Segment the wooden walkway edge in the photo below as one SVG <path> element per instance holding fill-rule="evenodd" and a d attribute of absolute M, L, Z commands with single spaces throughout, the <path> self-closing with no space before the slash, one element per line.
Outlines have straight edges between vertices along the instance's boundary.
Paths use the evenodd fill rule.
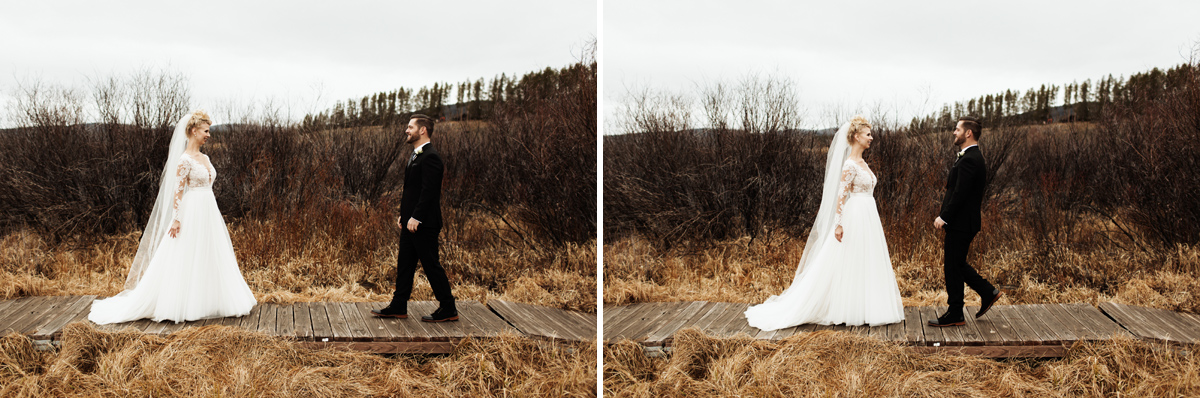
<path fill-rule="evenodd" d="M 1200 344 L 1200 316 L 1105 302 L 1099 308 L 1086 304 L 1033 304 L 998 306 L 978 320 L 973 317 L 978 307 L 966 307 L 967 325 L 958 327 L 936 328 L 925 323 L 945 311 L 946 307 L 905 307 L 905 320 L 895 324 L 875 326 L 820 325 L 808 324 L 772 331 L 763 331 L 748 325 L 743 313 L 749 305 L 744 303 L 698 302 L 658 302 L 606 307 L 604 314 L 604 339 L 608 344 L 628 339 L 642 345 L 649 354 L 671 351 L 676 331 L 691 328 L 719 337 L 746 336 L 760 340 L 777 341 L 797 334 L 828 330 L 854 333 L 903 344 L 918 352 L 943 352 L 994 357 L 1062 357 L 1070 346 L 1080 342 L 1101 341 L 1123 336 L 1175 344 Z"/>
<path fill-rule="evenodd" d="M 456 322 L 434 323 L 421 322 L 420 317 L 437 309 L 437 302 L 419 301 L 409 303 L 409 319 L 380 318 L 370 315 L 370 310 L 384 307 L 388 303 L 348 302 L 306 302 L 290 304 L 259 304 L 247 315 L 240 317 L 214 318 L 181 323 L 157 322 L 147 319 L 123 323 L 97 326 L 100 330 L 113 331 L 131 329 L 150 334 L 165 335 L 187 328 L 221 325 L 246 329 L 293 340 L 304 346 L 314 348 L 333 348 L 384 353 L 450 353 L 458 343 L 467 338 L 487 338 L 509 333 L 562 343 L 595 341 L 596 315 L 527 304 L 492 300 L 485 305 L 469 299 L 456 302 L 461 320 Z M 37 296 L 0 301 L 0 336 L 14 332 L 28 336 L 40 346 L 55 345 L 62 339 L 62 329 L 72 322 L 85 322 L 95 296 Z"/>

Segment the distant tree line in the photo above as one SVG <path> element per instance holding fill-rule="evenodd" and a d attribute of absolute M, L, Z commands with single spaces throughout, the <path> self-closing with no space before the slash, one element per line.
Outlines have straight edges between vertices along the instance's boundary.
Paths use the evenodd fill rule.
<path fill-rule="evenodd" d="M 1026 90 L 1007 90 L 945 105 L 936 113 L 912 120 L 910 127 L 917 129 L 934 126 L 950 126 L 962 115 L 974 115 L 983 119 L 985 125 L 1011 124 L 1015 125 L 1047 122 L 1096 121 L 1104 111 L 1115 103 L 1132 106 L 1153 102 L 1171 92 L 1183 89 L 1197 66 L 1185 63 L 1164 71 L 1158 68 L 1132 75 L 1127 78 L 1109 75 L 1096 80 L 1075 81 L 1062 85 L 1046 84 Z"/>
<path fill-rule="evenodd" d="M 558 69 L 548 67 L 542 70 L 527 73 L 519 78 L 515 75 L 501 74 L 489 80 L 481 78 L 457 83 L 438 83 L 417 89 L 401 88 L 337 102 L 332 108 L 315 114 L 306 115 L 302 123 L 304 128 L 334 128 L 388 125 L 407 122 L 407 116 L 413 113 L 422 113 L 441 120 L 489 120 L 496 114 L 497 107 L 503 104 L 522 106 L 549 98 L 557 93 L 580 86 L 579 76 L 586 76 L 590 66 L 582 62 Z"/>

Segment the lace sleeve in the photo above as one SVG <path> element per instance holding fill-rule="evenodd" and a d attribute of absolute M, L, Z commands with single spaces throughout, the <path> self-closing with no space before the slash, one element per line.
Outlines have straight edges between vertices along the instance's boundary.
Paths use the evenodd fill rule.
<path fill-rule="evenodd" d="M 856 169 L 849 161 L 843 166 L 840 184 L 841 188 L 839 192 L 836 209 L 834 223 L 835 226 L 840 226 L 842 217 L 843 206 L 852 188 L 854 178 L 857 173 Z"/>
<path fill-rule="evenodd" d="M 185 160 L 182 160 L 177 169 L 177 175 L 179 182 L 175 190 L 173 205 L 174 211 L 172 221 L 180 221 L 180 216 L 179 205 L 185 188 L 187 184 L 191 168 L 190 163 Z"/>

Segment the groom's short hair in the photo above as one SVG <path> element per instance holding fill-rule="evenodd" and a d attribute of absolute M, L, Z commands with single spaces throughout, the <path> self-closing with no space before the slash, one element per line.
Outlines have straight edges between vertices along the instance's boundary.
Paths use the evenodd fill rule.
<path fill-rule="evenodd" d="M 979 140 L 981 136 L 982 125 L 978 118 L 971 116 L 960 116 L 959 121 L 963 122 L 963 128 L 967 130 L 971 130 L 975 139 L 975 140 Z"/>
<path fill-rule="evenodd" d="M 423 114 L 414 114 L 410 116 L 410 120 L 416 120 L 418 127 L 424 127 L 427 131 L 427 135 L 431 138 L 434 134 L 434 122 L 432 118 Z"/>

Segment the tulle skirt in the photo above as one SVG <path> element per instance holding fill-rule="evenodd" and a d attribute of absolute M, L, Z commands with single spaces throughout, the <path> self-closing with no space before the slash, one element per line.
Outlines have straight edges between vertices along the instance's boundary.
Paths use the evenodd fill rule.
<path fill-rule="evenodd" d="M 106 299 L 94 301 L 88 319 L 97 324 L 118 323 L 147 318 L 157 321 L 168 320 L 179 322 L 210 318 L 247 315 L 257 302 L 240 272 L 228 232 L 211 189 L 198 188 L 187 191 L 181 199 L 180 231 L 174 239 L 166 234 L 135 288 Z"/>
<path fill-rule="evenodd" d="M 874 198 L 868 194 L 853 194 L 844 202 L 842 215 L 843 239 L 840 243 L 830 235 L 810 263 L 782 294 L 768 298 L 763 304 L 751 306 L 744 313 L 750 325 L 763 330 L 775 330 L 807 323 L 826 325 L 842 324 L 874 326 L 899 322 L 904 319 L 902 300 L 891 263 L 886 241 Z"/>

